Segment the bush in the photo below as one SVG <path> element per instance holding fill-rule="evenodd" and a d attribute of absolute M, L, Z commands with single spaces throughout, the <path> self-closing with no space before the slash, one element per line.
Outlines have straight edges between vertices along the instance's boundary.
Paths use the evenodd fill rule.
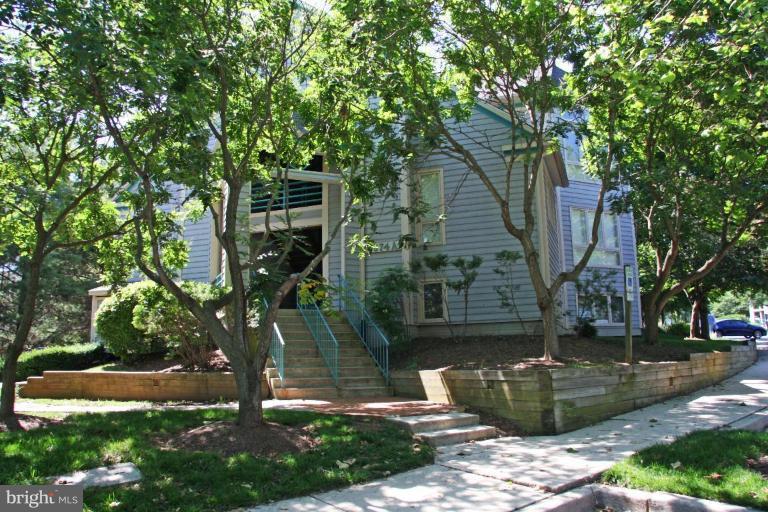
<path fill-rule="evenodd" d="M 594 339 L 597 335 L 597 328 L 593 324 L 590 319 L 579 318 L 576 322 L 574 329 L 577 335 L 584 338 Z"/>
<path fill-rule="evenodd" d="M 161 352 L 164 348 L 158 339 L 148 335 L 134 325 L 134 311 L 140 303 L 146 308 L 152 303 L 158 301 L 161 296 L 160 290 L 153 282 L 143 281 L 130 284 L 116 291 L 104 301 L 98 311 L 96 318 L 96 330 L 107 350 L 125 362 L 134 362 L 144 356 L 149 354 Z"/>
<path fill-rule="evenodd" d="M 156 287 L 158 295 L 146 296 L 147 300 L 140 302 L 134 309 L 133 326 L 146 334 L 162 341 L 172 354 L 180 358 L 184 367 L 204 367 L 208 365 L 211 354 L 215 347 L 204 328 L 193 315 L 166 290 Z M 181 284 L 181 288 L 199 301 L 213 300 L 220 297 L 224 290 L 205 283 L 186 281 Z"/>
<path fill-rule="evenodd" d="M 684 337 L 688 337 L 690 333 L 690 324 L 683 322 L 677 322 L 665 327 L 663 330 L 665 333 L 673 336 Z"/>
<path fill-rule="evenodd" d="M 404 268 L 398 267 L 392 267 L 384 270 L 374 283 L 365 303 L 370 310 L 372 317 L 384 331 L 392 344 L 392 348 L 396 351 L 403 347 L 410 339 L 407 329 L 403 307 L 403 298 L 406 293 L 414 293 L 418 291 L 418 285 L 412 274 Z"/>
<path fill-rule="evenodd" d="M 36 349 L 25 352 L 19 357 L 16 375 L 16 381 L 24 381 L 30 376 L 41 375 L 44 371 L 59 370 L 82 370 L 106 362 L 110 359 L 103 346 L 96 343 L 88 343 L 65 346 L 57 346 L 40 349 Z M 0 373 L 3 367 L 0 366 Z"/>
<path fill-rule="evenodd" d="M 202 326 L 168 291 L 152 282 L 144 281 L 123 287 L 105 301 L 99 310 L 96 320 L 97 332 L 104 341 L 107 350 L 126 362 L 133 362 L 148 354 L 169 351 L 172 355 L 180 357 L 184 366 L 206 366 L 214 347 Z M 199 301 L 211 300 L 219 297 L 225 291 L 212 285 L 190 281 L 181 283 L 181 287 Z"/>

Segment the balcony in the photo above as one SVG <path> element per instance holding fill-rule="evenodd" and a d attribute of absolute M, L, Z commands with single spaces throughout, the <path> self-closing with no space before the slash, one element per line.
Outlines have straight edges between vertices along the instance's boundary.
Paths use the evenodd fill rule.
<path fill-rule="evenodd" d="M 282 186 L 275 196 L 271 211 L 279 211 L 289 209 L 294 209 L 304 207 L 321 205 L 323 197 L 322 190 L 322 183 L 297 180 L 288 180 L 286 194 L 286 187 Z M 260 184 L 255 184 L 252 186 L 251 199 L 251 213 L 261 213 L 266 212 L 270 201 L 270 191 Z"/>

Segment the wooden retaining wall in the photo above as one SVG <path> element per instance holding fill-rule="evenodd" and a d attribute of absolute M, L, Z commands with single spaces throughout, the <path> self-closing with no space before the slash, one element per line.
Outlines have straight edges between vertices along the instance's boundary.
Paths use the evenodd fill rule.
<path fill-rule="evenodd" d="M 27 398 L 70 398 L 161 401 L 174 400 L 208 401 L 223 399 L 237 399 L 237 391 L 234 376 L 231 372 L 209 372 L 203 373 L 181 372 L 123 372 L 45 371 L 42 377 L 30 377 L 20 391 L 20 396 Z M 262 382 L 262 395 L 266 398 L 270 394 L 265 378 Z"/>
<path fill-rule="evenodd" d="M 754 363 L 757 357 L 755 344 L 732 346 L 730 352 L 720 352 L 692 354 L 689 361 L 634 364 L 603 367 L 526 370 L 452 370 L 396 371 L 391 374 L 395 395 L 426 399 L 442 403 L 460 404 L 478 408 L 515 421 L 527 432 L 535 434 L 549 434 L 567 432 L 677 395 L 686 394 L 720 381 L 739 372 Z"/>

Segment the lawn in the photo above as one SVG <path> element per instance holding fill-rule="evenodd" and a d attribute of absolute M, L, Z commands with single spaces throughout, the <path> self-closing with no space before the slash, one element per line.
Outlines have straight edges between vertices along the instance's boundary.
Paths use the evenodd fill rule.
<path fill-rule="evenodd" d="M 268 458 L 243 453 L 227 456 L 206 452 L 167 449 L 158 445 L 157 438 L 174 439 L 182 432 L 197 426 L 234 419 L 235 411 L 217 410 L 171 411 L 167 410 L 72 415 L 61 424 L 20 433 L 0 433 L 0 484 L 41 484 L 49 476 L 121 462 L 135 462 L 145 476 L 141 484 L 104 490 L 86 490 L 85 495 L 86 511 L 197 511 L 224 510 L 302 495 L 382 477 L 433 462 L 433 453 L 428 447 L 414 442 L 407 433 L 382 421 L 286 410 L 267 410 L 264 415 L 268 421 L 296 427 L 307 427 L 319 444 L 307 451 Z"/>
<path fill-rule="evenodd" d="M 681 438 L 668 445 L 656 445 L 643 450 L 613 467 L 603 475 L 604 483 L 653 491 L 664 491 L 763 509 L 768 508 L 768 482 L 764 476 L 768 471 L 768 434 L 745 431 L 700 431 Z"/>

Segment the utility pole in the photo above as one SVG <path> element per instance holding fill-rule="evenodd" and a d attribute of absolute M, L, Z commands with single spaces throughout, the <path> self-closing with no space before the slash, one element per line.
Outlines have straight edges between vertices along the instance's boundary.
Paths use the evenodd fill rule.
<path fill-rule="evenodd" d="M 632 304 L 634 296 L 634 289 L 635 285 L 634 278 L 634 274 L 631 265 L 624 265 L 624 272 L 625 283 L 624 290 L 624 312 L 625 334 L 625 362 L 632 365 L 633 359 L 632 319 Z"/>

